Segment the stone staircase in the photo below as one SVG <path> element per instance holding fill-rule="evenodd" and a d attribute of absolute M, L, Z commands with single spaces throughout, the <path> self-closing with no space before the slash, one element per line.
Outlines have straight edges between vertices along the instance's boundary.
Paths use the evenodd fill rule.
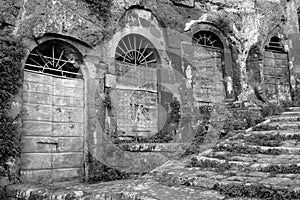
<path fill-rule="evenodd" d="M 183 165 L 175 166 L 170 163 L 168 163 L 152 172 L 157 181 L 164 185 L 175 186 L 183 185 L 198 189 L 204 188 L 218 192 L 221 199 L 247 199 L 300 199 L 300 107 L 293 107 L 280 115 L 270 117 L 267 122 L 255 127 L 249 131 L 241 133 L 218 144 L 212 149 L 193 157 Z"/>
<path fill-rule="evenodd" d="M 268 118 L 264 123 L 242 132 L 217 144 L 214 148 L 188 158 L 170 161 L 154 170 L 149 174 L 141 178 L 133 180 L 125 180 L 88 185 L 86 184 L 69 185 L 54 189 L 54 190 L 30 186 L 10 186 L 7 191 L 14 197 L 18 194 L 19 198 L 10 198 L 13 199 L 33 199 L 32 196 L 40 194 L 51 199 L 66 199 L 89 200 L 93 199 L 114 200 L 124 199 L 133 200 L 261 200 L 265 199 L 270 200 L 293 200 L 300 199 L 300 107 L 294 107 L 279 115 Z"/>

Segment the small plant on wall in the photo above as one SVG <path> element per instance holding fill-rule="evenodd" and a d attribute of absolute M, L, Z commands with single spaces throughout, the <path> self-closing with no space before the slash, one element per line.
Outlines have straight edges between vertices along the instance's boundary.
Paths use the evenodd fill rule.
<path fill-rule="evenodd" d="M 169 133 L 165 135 L 173 134 L 174 135 L 173 137 L 176 142 L 176 140 L 177 132 L 179 124 L 181 118 L 180 107 L 180 103 L 176 97 L 175 96 L 173 100 L 170 104 L 170 122 L 169 127 L 174 130 L 169 130 Z"/>
<path fill-rule="evenodd" d="M 173 100 L 170 104 L 171 112 L 170 111 L 171 122 L 175 124 L 178 124 L 181 118 L 180 107 L 180 103 L 175 96 Z"/>
<path fill-rule="evenodd" d="M 109 88 L 106 88 L 104 94 L 103 105 L 109 112 L 112 108 L 112 104 L 110 94 L 109 95 L 110 91 Z"/>
<path fill-rule="evenodd" d="M 4 170 L 1 175 L 1 169 L 0 172 L 0 177 L 6 175 L 10 161 L 15 158 L 19 157 L 19 148 L 20 128 L 18 122 L 20 115 L 13 116 L 10 109 L 13 97 L 18 94 L 20 88 L 22 84 L 23 79 L 22 70 L 22 61 L 25 57 L 26 53 L 24 46 L 20 40 L 12 36 L 6 36 L 0 35 L 0 72 L 1 76 L 0 81 L 0 170 L 1 168 Z"/>

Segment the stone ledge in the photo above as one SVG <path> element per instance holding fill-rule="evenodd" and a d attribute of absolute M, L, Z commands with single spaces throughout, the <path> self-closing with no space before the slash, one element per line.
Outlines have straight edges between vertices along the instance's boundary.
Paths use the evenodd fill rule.
<path fill-rule="evenodd" d="M 119 200 L 123 199 L 130 200 L 182 200 L 221 200 L 225 200 L 225 196 L 221 195 L 216 191 L 204 189 L 200 190 L 196 190 L 185 186 L 177 187 L 170 187 L 161 185 L 155 181 L 148 179 L 141 179 L 137 180 L 127 180 L 99 183 L 95 184 L 77 183 L 60 183 L 54 186 L 42 184 L 28 184 L 12 185 L 7 188 L 7 193 L 9 200 L 37 200 L 41 199 L 62 200 Z"/>
<path fill-rule="evenodd" d="M 183 152 L 191 145 L 188 143 L 124 143 L 118 145 L 120 148 L 126 151 L 137 152 Z"/>

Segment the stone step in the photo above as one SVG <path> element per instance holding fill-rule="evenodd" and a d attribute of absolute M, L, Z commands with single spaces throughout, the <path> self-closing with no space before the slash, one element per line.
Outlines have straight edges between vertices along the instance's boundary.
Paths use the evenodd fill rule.
<path fill-rule="evenodd" d="M 270 174 L 261 172 L 252 172 L 242 173 L 238 171 L 230 171 L 222 173 L 205 175 L 199 174 L 196 169 L 191 173 L 182 174 L 171 172 L 166 172 L 163 174 L 159 174 L 155 177 L 161 184 L 166 185 L 171 185 L 176 187 L 181 186 L 188 186 L 194 188 L 194 189 L 201 188 L 218 191 L 221 195 L 225 195 L 229 198 L 236 198 L 240 197 L 245 198 L 262 198 L 269 195 L 273 195 L 274 199 L 286 199 L 279 195 L 282 194 L 289 194 L 291 198 L 287 199 L 298 199 L 300 196 L 300 179 L 295 179 L 287 177 L 271 177 Z M 273 192 L 271 194 L 265 192 Z"/>
<path fill-rule="evenodd" d="M 118 200 L 122 199 L 131 200 L 166 200 L 170 199 L 175 200 L 182 200 L 186 199 L 191 200 L 225 200 L 225 196 L 220 194 L 218 191 L 199 188 L 195 189 L 185 185 L 180 185 L 178 188 L 174 185 L 160 185 L 157 181 L 145 179 L 147 180 L 130 180 L 118 181 L 104 182 L 93 184 L 87 184 L 83 183 L 71 185 L 67 188 L 61 187 L 56 187 L 52 189 L 48 186 L 44 184 L 39 185 L 33 184 L 28 184 L 10 185 L 7 189 L 7 193 L 10 199 L 20 199 L 24 200 L 39 199 L 66 200 Z"/>
<path fill-rule="evenodd" d="M 270 128 L 272 128 L 271 131 L 272 129 L 275 130 L 273 129 L 279 130 L 277 129 L 281 130 L 294 129 L 300 129 L 300 122 L 297 121 L 293 122 L 283 122 L 285 123 L 279 122 L 272 122 L 266 125 Z"/>
<path fill-rule="evenodd" d="M 271 155 L 257 154 L 251 155 L 245 154 L 241 154 L 239 155 L 235 155 L 227 158 L 228 161 L 246 162 L 251 163 L 269 163 L 270 165 L 275 164 L 287 164 L 285 165 L 291 164 L 295 164 L 300 163 L 300 155 L 290 155 L 286 154 L 278 155 Z"/>
<path fill-rule="evenodd" d="M 279 134 L 280 130 L 279 132 L 278 130 L 276 134 L 275 130 L 273 133 L 257 134 L 250 134 L 252 133 L 242 135 L 242 134 L 234 138 L 230 138 L 230 142 L 238 143 L 237 142 L 246 144 L 250 145 L 254 145 L 272 147 L 287 147 L 300 148 L 300 134 Z"/>
<path fill-rule="evenodd" d="M 300 169 L 299 156 L 298 160 L 293 160 L 293 156 L 288 155 L 285 159 L 282 155 L 280 158 L 273 157 L 263 157 L 259 158 L 247 159 L 246 155 L 243 156 L 233 156 L 227 159 L 223 159 L 203 157 L 198 156 L 193 158 L 191 162 L 192 167 L 197 167 L 201 169 L 209 170 L 213 170 L 222 173 L 226 171 L 233 170 L 238 170 L 242 172 L 250 171 L 251 172 L 258 171 L 265 172 L 269 172 L 274 174 L 291 173 L 300 174 Z"/>
<path fill-rule="evenodd" d="M 300 129 L 300 122 L 296 121 L 294 122 L 271 122 L 266 125 L 260 126 L 254 128 L 253 131 L 257 131 L 274 130 L 281 130 L 296 129 Z"/>
<path fill-rule="evenodd" d="M 279 116 L 274 116 L 270 117 L 270 121 L 273 122 L 291 122 L 300 121 L 300 114 L 299 116 L 297 115 L 277 115 Z"/>
<path fill-rule="evenodd" d="M 225 200 L 264 200 L 262 199 L 247 197 L 237 197 L 235 198 L 229 198 Z"/>
<path fill-rule="evenodd" d="M 300 113 L 300 107 L 290 107 L 286 109 L 289 111 L 295 111 L 293 112 L 297 111 L 295 112 L 299 111 Z"/>
<path fill-rule="evenodd" d="M 279 155 L 275 155 L 257 154 L 250 154 L 252 155 L 246 154 L 241 154 L 230 157 L 229 159 L 239 161 L 254 162 L 261 163 L 280 164 L 295 164 L 300 163 L 300 155 L 283 154 Z"/>
<path fill-rule="evenodd" d="M 286 111 L 280 114 L 281 115 L 291 115 L 300 116 L 300 111 Z"/>
<path fill-rule="evenodd" d="M 280 135 L 288 137 L 295 136 L 297 137 L 299 135 L 300 137 L 300 131 L 296 129 L 292 129 L 288 130 L 274 130 L 258 131 L 253 131 L 248 133 L 242 134 L 246 136 L 253 135 Z"/>
<path fill-rule="evenodd" d="M 252 163 L 267 163 L 265 162 L 272 164 L 296 164 L 300 163 L 300 155 L 286 154 L 275 155 L 259 154 L 242 154 L 244 153 L 234 154 L 233 153 L 226 151 L 222 151 L 220 152 L 215 152 L 212 154 L 204 157 L 206 157 L 220 159 L 220 160 L 237 161 Z"/>
<path fill-rule="evenodd" d="M 292 200 L 296 199 L 300 199 L 300 182 L 298 181 L 292 180 L 288 178 L 278 178 L 276 177 L 263 179 L 256 182 L 251 182 L 234 180 L 234 178 L 229 177 L 228 180 L 220 181 L 213 189 L 218 191 L 222 194 L 231 197 L 244 197 L 242 196 L 250 197 L 266 199 L 281 199 L 288 199 Z"/>
<path fill-rule="evenodd" d="M 195 156 L 191 159 L 192 161 L 191 165 L 194 167 L 197 167 L 209 169 L 210 168 L 223 170 L 236 169 L 241 169 L 244 167 L 250 166 L 251 164 L 250 162 L 240 161 L 233 161 L 225 159 L 214 158 L 212 157 L 199 156 Z"/>
<path fill-rule="evenodd" d="M 300 148 L 294 147 L 287 147 L 283 146 L 275 147 L 264 146 L 245 144 L 247 143 L 241 143 L 233 141 L 230 142 L 222 143 L 221 143 L 217 145 L 214 147 L 214 151 L 226 151 L 231 152 L 237 154 L 263 154 L 272 155 L 289 154 L 293 154 L 300 155 Z"/>

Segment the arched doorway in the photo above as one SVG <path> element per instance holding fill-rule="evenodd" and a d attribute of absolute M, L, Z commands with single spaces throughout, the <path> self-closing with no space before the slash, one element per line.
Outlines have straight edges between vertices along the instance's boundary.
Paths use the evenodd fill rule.
<path fill-rule="evenodd" d="M 219 91 L 224 89 L 223 80 L 224 76 L 224 72 L 223 59 L 224 59 L 223 52 L 223 45 L 221 41 L 218 36 L 213 33 L 209 31 L 198 31 L 193 35 L 192 40 L 193 48 L 194 52 L 193 59 L 194 66 L 192 72 L 191 79 L 194 97 L 194 101 L 200 104 L 209 104 L 213 103 L 217 99 L 224 99 L 223 93 Z"/>
<path fill-rule="evenodd" d="M 82 56 L 78 50 L 70 44 L 64 41 L 58 40 L 49 40 L 42 43 L 31 51 L 26 61 L 24 71 L 23 98 L 23 103 L 24 113 L 22 118 L 23 130 L 23 134 L 21 140 L 21 181 L 25 182 L 32 181 L 52 181 L 67 180 L 79 177 L 83 174 L 84 156 L 83 138 L 84 116 L 84 82 L 80 67 L 82 63 Z"/>
<path fill-rule="evenodd" d="M 138 34 L 130 34 L 123 37 L 119 42 L 115 52 L 115 66 L 116 86 L 109 88 L 105 88 L 110 90 L 110 94 L 113 100 L 112 103 L 112 112 L 115 119 L 116 125 L 113 136 L 114 141 L 118 143 L 128 142 L 132 142 L 152 136 L 158 132 L 158 99 L 157 74 L 157 65 L 160 61 L 158 53 L 151 42 L 143 36 Z"/>
<path fill-rule="evenodd" d="M 264 57 L 263 78 L 266 90 L 266 95 L 269 101 L 279 102 L 286 99 L 290 98 L 290 86 L 289 77 L 288 56 L 287 52 L 285 52 L 280 38 L 273 36 L 270 41 L 265 47 Z"/>

